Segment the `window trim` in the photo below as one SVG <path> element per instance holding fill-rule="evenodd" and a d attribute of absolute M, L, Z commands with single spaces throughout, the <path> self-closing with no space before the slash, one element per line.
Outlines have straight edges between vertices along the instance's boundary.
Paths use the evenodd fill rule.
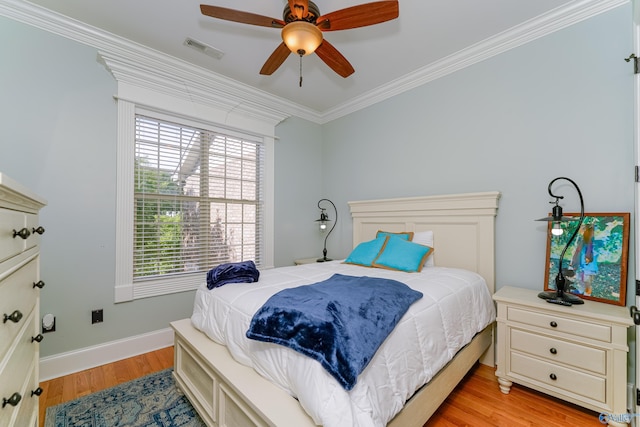
<path fill-rule="evenodd" d="M 135 118 L 136 114 L 143 114 L 191 125 L 203 126 L 223 133 L 245 137 L 249 134 L 254 141 L 257 135 L 249 129 L 244 131 L 223 126 L 195 117 L 169 111 L 164 109 L 149 107 L 124 99 L 118 99 L 117 172 L 116 182 L 117 188 L 116 213 L 116 271 L 114 297 L 116 303 L 186 291 L 195 290 L 203 281 L 202 274 L 183 275 L 176 277 L 133 282 L 134 190 L 134 172 Z M 265 148 L 264 205 L 264 228 L 263 241 L 264 247 L 263 268 L 273 267 L 274 223 L 274 202 L 273 198 L 274 172 L 274 137 L 259 135 Z M 264 124 L 259 122 L 255 128 L 262 129 Z"/>

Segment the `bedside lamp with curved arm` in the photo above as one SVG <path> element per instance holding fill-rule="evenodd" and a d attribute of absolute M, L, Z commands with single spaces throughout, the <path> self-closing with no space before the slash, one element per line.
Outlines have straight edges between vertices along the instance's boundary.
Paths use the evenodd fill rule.
<path fill-rule="evenodd" d="M 575 182 L 569 178 L 565 177 L 557 177 L 550 182 L 548 188 L 548 192 L 550 196 L 555 198 L 555 201 L 550 203 L 556 203 L 552 210 L 552 216 L 540 219 L 536 221 L 545 221 L 553 223 L 552 230 L 552 234 L 557 236 L 561 235 L 563 231 L 559 223 L 569 221 L 579 221 L 577 226 L 567 242 L 560 256 L 558 272 L 555 279 L 556 290 L 538 293 L 538 297 L 545 299 L 549 302 L 565 305 L 580 304 L 584 304 L 583 300 L 569 292 L 566 285 L 566 281 L 563 270 L 563 260 L 566 252 L 578 233 L 583 222 L 584 218 L 584 203 L 581 191 Z M 558 204 L 560 199 L 564 196 L 558 196 L 552 193 L 552 185 L 559 180 L 565 180 L 570 182 L 575 188 L 578 194 L 580 202 L 580 218 L 563 216 L 562 207 Z"/>
<path fill-rule="evenodd" d="M 323 257 L 316 260 L 318 262 L 333 261 L 327 257 L 327 252 L 326 243 L 329 236 L 335 227 L 338 217 L 337 210 L 333 202 L 328 199 L 321 199 L 318 203 L 318 208 L 321 210 L 320 217 L 316 222 L 318 222 L 321 231 L 325 231 L 327 227 L 327 223 L 331 221 L 327 213 L 326 212 L 326 208 L 321 207 L 321 202 L 325 201 L 331 204 L 334 210 L 335 214 L 335 220 L 331 228 L 325 237 L 324 242 Z"/>

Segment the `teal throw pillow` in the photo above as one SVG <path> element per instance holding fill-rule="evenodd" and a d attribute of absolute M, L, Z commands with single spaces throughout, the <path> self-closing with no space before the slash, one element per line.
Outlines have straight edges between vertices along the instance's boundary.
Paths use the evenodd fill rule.
<path fill-rule="evenodd" d="M 387 241 L 382 252 L 372 265 L 377 267 L 408 272 L 420 272 L 426 260 L 434 250 L 430 247 L 414 243 L 401 238 L 391 236 Z"/>
<path fill-rule="evenodd" d="M 374 260 L 375 260 L 387 241 L 387 236 L 382 236 L 370 241 L 360 243 L 353 250 L 344 262 L 347 263 L 371 267 Z"/>
<path fill-rule="evenodd" d="M 397 237 L 401 238 L 405 240 L 412 241 L 414 234 L 413 232 L 390 232 L 379 230 L 376 235 L 376 238 L 381 237 L 388 236 L 393 237 Z"/>

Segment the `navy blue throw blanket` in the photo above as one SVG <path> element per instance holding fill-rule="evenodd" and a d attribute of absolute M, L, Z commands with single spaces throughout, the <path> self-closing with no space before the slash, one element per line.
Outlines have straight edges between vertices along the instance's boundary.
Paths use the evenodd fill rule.
<path fill-rule="evenodd" d="M 259 278 L 259 272 L 252 260 L 248 261 L 222 264 L 208 271 L 206 279 L 208 289 L 212 289 L 230 283 L 248 283 L 257 282 Z"/>
<path fill-rule="evenodd" d="M 422 297 L 422 293 L 414 290 L 400 282 L 388 279 L 368 277 L 358 277 L 336 274 L 330 278 L 318 283 L 283 290 L 273 295 L 253 317 L 246 335 L 250 339 L 284 345 L 316 360 L 347 390 L 351 390 L 356 383 L 358 376 L 370 361 L 379 347 L 394 328 L 411 304 Z"/>

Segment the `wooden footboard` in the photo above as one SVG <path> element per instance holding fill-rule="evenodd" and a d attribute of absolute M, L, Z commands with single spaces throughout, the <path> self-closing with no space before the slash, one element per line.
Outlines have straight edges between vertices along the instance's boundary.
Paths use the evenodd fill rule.
<path fill-rule="evenodd" d="M 294 398 L 261 376 L 252 369 L 236 362 L 224 346 L 215 343 L 191 325 L 190 318 L 170 323 L 175 332 L 175 353 L 174 376 L 178 385 L 193 405 L 205 423 L 211 427 L 247 427 L 251 426 L 308 427 L 316 425 Z M 421 427 L 491 344 L 493 326 L 489 326 L 474 338 L 430 383 L 419 390 L 407 403 L 405 407 L 388 425 L 396 427 Z"/>
<path fill-rule="evenodd" d="M 258 374 L 254 370 L 235 361 L 225 347 L 214 342 L 191 325 L 190 318 L 170 323 L 175 332 L 174 357 L 174 376 L 178 385 L 193 405 L 205 423 L 211 427 L 244 427 L 257 426 L 308 427 L 316 425 L 300 406 L 296 399 Z"/>

